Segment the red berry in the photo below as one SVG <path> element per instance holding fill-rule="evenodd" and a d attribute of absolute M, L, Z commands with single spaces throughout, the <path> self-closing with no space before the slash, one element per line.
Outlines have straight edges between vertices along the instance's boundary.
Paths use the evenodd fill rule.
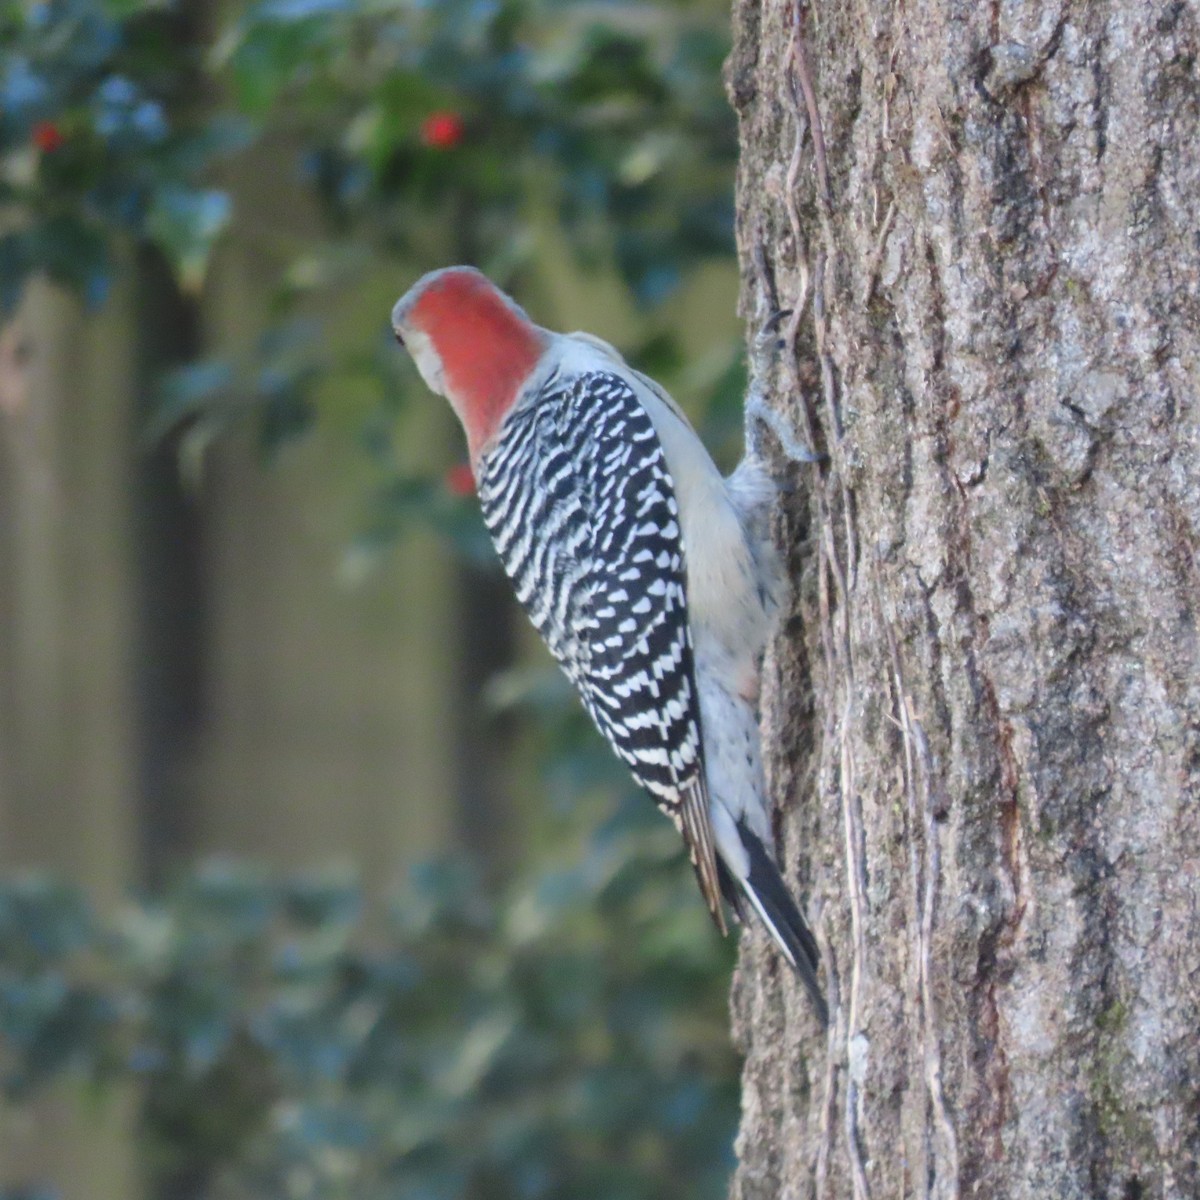
<path fill-rule="evenodd" d="M 31 132 L 31 140 L 36 149 L 45 154 L 51 154 L 61 148 L 65 141 L 65 137 L 57 125 L 53 121 L 44 120 L 35 124 Z"/>
<path fill-rule="evenodd" d="M 459 463 L 449 468 L 444 475 L 444 484 L 447 490 L 453 495 L 461 497 L 468 497 L 474 495 L 476 490 L 474 477 L 471 467 L 465 463 Z"/>
<path fill-rule="evenodd" d="M 432 113 L 425 118 L 420 127 L 420 138 L 423 144 L 431 148 L 442 150 L 453 149 L 462 141 L 465 129 L 462 117 L 454 111 L 441 111 Z"/>

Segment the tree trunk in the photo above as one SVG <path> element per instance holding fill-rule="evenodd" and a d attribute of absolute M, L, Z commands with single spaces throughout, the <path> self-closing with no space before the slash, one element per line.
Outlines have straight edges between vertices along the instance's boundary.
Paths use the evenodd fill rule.
<path fill-rule="evenodd" d="M 794 618 L 768 657 L 763 710 L 769 777 L 780 807 L 783 860 L 818 928 L 833 1016 L 827 1040 L 816 1029 L 804 995 L 757 938 L 747 939 L 734 995 L 736 1028 L 747 1055 L 737 1197 L 1194 1198 L 1200 1195 L 1200 661 L 1195 620 L 1200 510 L 1200 162 L 1197 0 L 1010 0 L 1003 4 L 862 0 L 799 9 L 773 0 L 736 0 L 728 84 L 743 132 L 739 209 L 744 314 L 753 328 L 776 306 L 796 310 L 782 325 L 783 355 L 754 355 L 767 392 L 827 459 L 797 472 L 782 529 L 797 586 Z"/>

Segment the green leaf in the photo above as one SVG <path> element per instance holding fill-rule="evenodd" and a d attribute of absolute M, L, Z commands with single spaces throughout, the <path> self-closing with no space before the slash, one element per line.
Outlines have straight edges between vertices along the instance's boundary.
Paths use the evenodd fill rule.
<path fill-rule="evenodd" d="M 235 381 L 235 373 L 232 363 L 221 359 L 208 359 L 195 362 L 170 372 L 160 381 L 155 409 L 143 432 L 143 439 L 149 444 L 155 444 L 187 419 L 213 412 L 220 403 L 228 401 Z"/>
<path fill-rule="evenodd" d="M 203 281 L 214 244 L 229 222 L 231 215 L 231 200 L 224 191 L 194 189 L 177 185 L 168 185 L 158 190 L 154 195 L 146 221 L 147 234 L 158 244 L 174 267 L 184 291 L 198 291 Z"/>

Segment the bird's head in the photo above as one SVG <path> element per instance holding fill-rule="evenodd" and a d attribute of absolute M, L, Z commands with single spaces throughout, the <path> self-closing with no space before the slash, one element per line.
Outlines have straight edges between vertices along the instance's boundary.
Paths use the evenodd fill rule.
<path fill-rule="evenodd" d="M 521 308 L 474 267 L 455 266 L 425 274 L 398 300 L 392 311 L 392 323 L 398 341 L 407 348 L 428 388 L 448 399 L 465 428 L 473 465 L 479 459 L 541 359 L 548 345 L 548 334 L 531 322 Z"/>

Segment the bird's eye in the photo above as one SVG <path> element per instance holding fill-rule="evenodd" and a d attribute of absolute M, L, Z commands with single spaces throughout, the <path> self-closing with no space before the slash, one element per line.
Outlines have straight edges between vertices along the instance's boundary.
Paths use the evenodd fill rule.
<path fill-rule="evenodd" d="M 405 346 L 404 340 L 402 336 L 399 332 L 395 332 L 395 340 L 401 347 Z"/>

